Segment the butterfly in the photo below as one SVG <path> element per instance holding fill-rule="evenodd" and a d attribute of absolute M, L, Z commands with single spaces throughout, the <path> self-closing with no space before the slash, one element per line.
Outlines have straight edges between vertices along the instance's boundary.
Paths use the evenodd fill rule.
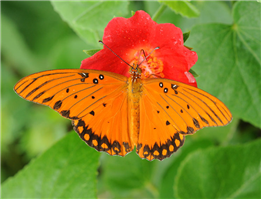
<path fill-rule="evenodd" d="M 70 119 L 75 130 L 86 143 L 98 151 L 104 151 L 111 155 L 115 155 L 124 156 L 136 147 L 136 153 L 142 158 L 149 160 L 157 159 L 161 160 L 169 156 L 176 151 L 183 145 L 186 135 L 192 134 L 203 127 L 212 126 L 223 126 L 228 124 L 232 120 L 232 116 L 229 110 L 220 100 L 206 92 L 190 85 L 167 79 L 153 78 L 141 79 L 141 71 L 138 65 L 132 65 L 129 78 L 119 74 L 104 71 L 83 69 L 68 69 L 52 70 L 36 73 L 28 76 L 20 80 L 14 87 L 15 92 L 24 99 L 51 107 L 61 115 L 66 118 Z"/>

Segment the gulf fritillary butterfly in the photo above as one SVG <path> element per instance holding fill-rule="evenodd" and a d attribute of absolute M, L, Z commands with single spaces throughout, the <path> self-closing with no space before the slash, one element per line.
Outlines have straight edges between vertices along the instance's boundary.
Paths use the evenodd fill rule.
<path fill-rule="evenodd" d="M 53 70 L 36 73 L 28 76 L 22 79 L 15 85 L 14 89 L 16 93 L 27 100 L 37 103 L 49 106 L 66 118 L 71 120 L 75 130 L 86 143 L 98 151 L 104 151 L 111 155 L 117 155 L 124 156 L 136 147 L 136 152 L 140 157 L 149 160 L 157 159 L 161 160 L 169 156 L 182 146 L 186 135 L 195 133 L 198 130 L 207 126 L 223 126 L 227 124 L 232 120 L 232 116 L 229 110 L 220 100 L 204 91 L 189 85 L 167 79 L 151 78 L 141 79 L 141 72 L 138 66 L 134 65 L 130 71 L 131 77 L 127 77 L 114 73 L 96 70 L 74 69 Z"/>

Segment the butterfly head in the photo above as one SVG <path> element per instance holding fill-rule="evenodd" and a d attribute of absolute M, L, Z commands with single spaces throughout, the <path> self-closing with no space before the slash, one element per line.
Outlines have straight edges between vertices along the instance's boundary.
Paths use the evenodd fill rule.
<path fill-rule="evenodd" d="M 145 50 L 141 49 L 136 60 L 136 57 L 133 62 L 131 64 L 127 64 L 130 66 L 129 74 L 130 73 L 132 77 L 143 78 L 149 78 L 153 76 L 158 77 L 158 76 L 162 78 L 163 76 L 157 74 L 159 71 L 162 75 L 163 65 L 162 61 L 158 59 L 152 55 L 155 50 L 159 49 L 159 47 L 156 47 L 146 55 L 146 54 Z"/>
<path fill-rule="evenodd" d="M 133 63 L 133 65 L 130 65 L 130 69 L 129 72 L 131 76 L 135 79 L 142 77 L 141 76 L 142 70 L 137 63 Z"/>

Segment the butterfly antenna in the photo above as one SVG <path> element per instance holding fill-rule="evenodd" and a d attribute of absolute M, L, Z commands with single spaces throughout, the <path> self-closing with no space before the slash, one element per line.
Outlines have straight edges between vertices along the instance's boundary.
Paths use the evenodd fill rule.
<path fill-rule="evenodd" d="M 137 65 L 140 66 L 146 59 L 147 61 L 147 58 L 156 50 L 160 48 L 158 47 L 154 48 L 142 61 Z M 144 50 L 142 51 L 144 52 Z M 145 54 L 146 53 L 144 53 L 144 54 Z"/>
<path fill-rule="evenodd" d="M 98 41 L 101 43 L 106 47 L 114 54 L 119 58 L 125 63 L 129 66 L 132 67 L 131 65 L 124 60 L 111 49 L 105 44 L 100 40 Z"/>

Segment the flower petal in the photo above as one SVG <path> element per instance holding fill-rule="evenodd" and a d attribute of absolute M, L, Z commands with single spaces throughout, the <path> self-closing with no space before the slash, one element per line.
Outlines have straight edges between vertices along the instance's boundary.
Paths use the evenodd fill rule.
<path fill-rule="evenodd" d="M 197 61 L 197 54 L 183 46 L 183 35 L 181 29 L 170 23 L 158 24 L 151 19 L 150 15 L 143 11 L 137 11 L 133 17 L 127 19 L 120 17 L 113 18 L 108 24 L 104 31 L 103 42 L 110 48 L 120 57 L 128 63 L 130 63 L 141 49 L 148 53 L 157 47 L 161 47 L 157 51 L 156 49 L 153 56 L 162 61 L 164 69 L 163 70 L 164 77 L 170 79 L 197 86 L 195 79 L 188 71 Z M 92 69 L 109 71 L 124 75 L 129 77 L 129 66 L 120 59 L 115 56 L 108 48 L 104 47 L 103 49 L 91 57 L 82 61 L 81 69 Z"/>

